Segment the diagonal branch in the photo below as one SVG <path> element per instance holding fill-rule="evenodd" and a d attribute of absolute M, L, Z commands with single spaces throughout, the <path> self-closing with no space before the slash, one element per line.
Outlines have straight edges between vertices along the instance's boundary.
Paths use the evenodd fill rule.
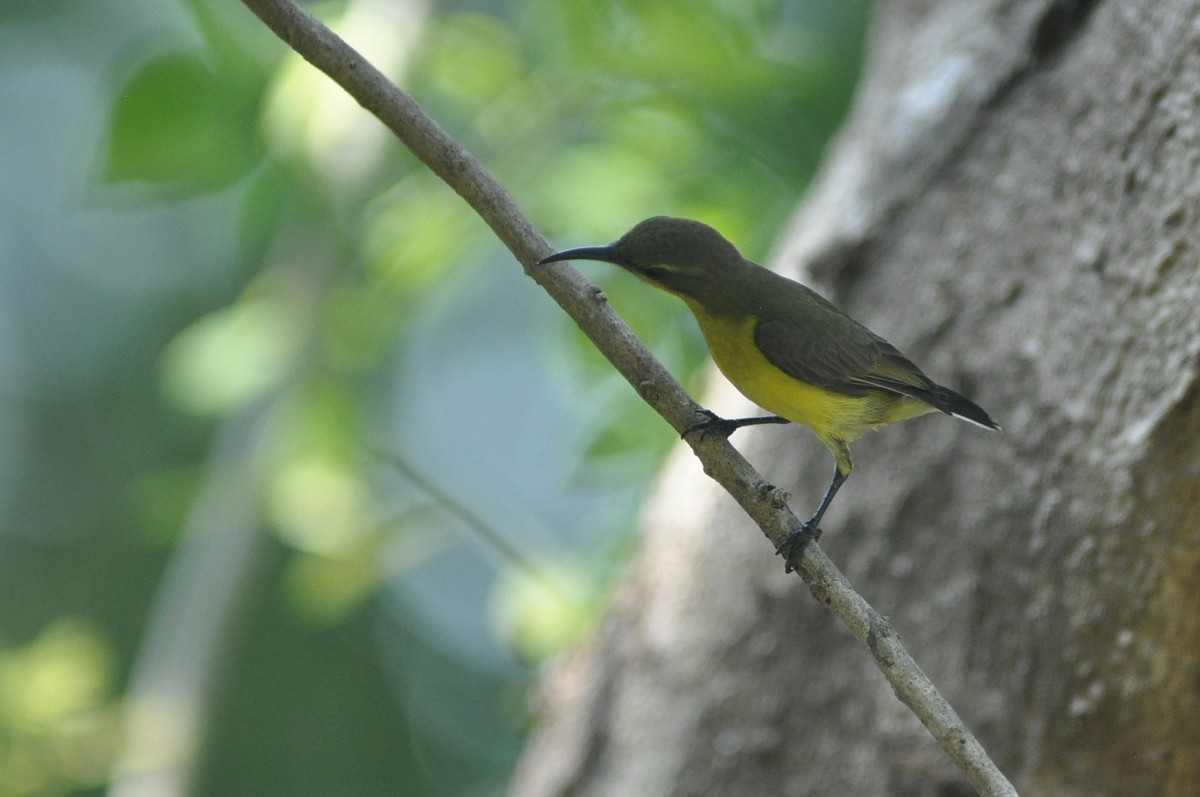
<path fill-rule="evenodd" d="M 553 250 L 508 194 L 482 165 L 402 91 L 338 36 L 290 0 L 243 0 L 280 38 L 339 85 L 394 132 L 397 137 L 437 175 L 466 200 L 525 267 L 526 273 L 538 282 L 571 317 L 649 405 L 680 432 L 702 418 L 697 405 L 607 305 L 602 293 L 567 264 L 533 268 L 533 264 Z M 864 600 L 814 542 L 809 544 L 797 562 L 797 571 L 815 598 L 840 618 L 875 661 L 902 702 L 912 710 L 983 797 L 1016 797 L 1016 792 L 952 708 L 916 664 L 885 619 Z M 802 524 L 787 506 L 787 494 L 766 482 L 724 438 L 694 435 L 689 442 L 707 474 L 725 488 L 777 548 Z"/>

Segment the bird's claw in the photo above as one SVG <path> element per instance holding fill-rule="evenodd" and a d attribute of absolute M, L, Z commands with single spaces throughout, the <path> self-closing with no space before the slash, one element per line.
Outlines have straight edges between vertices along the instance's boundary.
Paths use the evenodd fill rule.
<path fill-rule="evenodd" d="M 795 571 L 799 560 L 809 542 L 816 542 L 820 537 L 823 531 L 817 526 L 813 525 L 809 522 L 804 522 L 789 535 L 777 548 L 777 553 L 785 558 L 785 572 L 790 573 Z"/>
<path fill-rule="evenodd" d="M 749 426 L 754 426 L 766 424 L 787 424 L 792 422 L 780 416 L 768 416 L 734 419 L 725 419 L 706 409 L 699 409 L 698 412 L 706 416 L 706 420 L 701 421 L 691 424 L 680 435 L 684 438 L 693 431 L 701 431 L 705 433 L 714 431 L 726 437 L 738 429 Z"/>
<path fill-rule="evenodd" d="M 727 436 L 738 428 L 737 424 L 733 421 L 722 418 L 712 411 L 707 409 L 700 409 L 699 413 L 706 416 L 705 420 L 699 421 L 690 425 L 681 432 L 681 438 L 686 439 L 689 434 L 699 431 L 705 434 L 716 432 Z"/>

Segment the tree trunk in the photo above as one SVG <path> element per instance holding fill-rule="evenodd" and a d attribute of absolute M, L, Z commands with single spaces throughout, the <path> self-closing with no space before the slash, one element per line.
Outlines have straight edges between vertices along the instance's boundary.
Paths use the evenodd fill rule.
<path fill-rule="evenodd" d="M 1200 345 L 1200 112 L 1200 3 L 1181 0 L 998 0 L 966 2 L 880 2 L 858 103 L 771 265 L 805 279 L 909 355 L 931 376 L 980 402 L 1006 430 L 995 435 L 938 415 L 900 424 L 854 445 L 857 467 L 824 522 L 824 549 L 881 612 L 1025 796 L 1195 797 L 1200 791 L 1200 410 L 1196 387 Z M 709 795 L 969 795 L 971 789 L 845 631 L 782 566 L 760 534 L 682 449 L 671 461 L 646 515 L 644 544 L 602 630 L 555 672 L 542 692 L 541 722 L 510 789 L 513 797 Z M 808 516 L 832 471 L 830 456 L 803 429 L 770 427 L 740 432 L 735 440 L 768 479 L 793 491 L 797 515 Z M 727 409 L 731 388 L 719 384 L 714 405 Z"/>

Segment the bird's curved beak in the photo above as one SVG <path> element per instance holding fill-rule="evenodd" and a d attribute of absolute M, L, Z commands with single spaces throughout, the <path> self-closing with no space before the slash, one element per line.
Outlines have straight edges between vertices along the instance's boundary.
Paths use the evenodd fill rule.
<path fill-rule="evenodd" d="M 620 259 L 615 243 L 603 246 L 583 247 L 565 250 L 551 255 L 539 261 L 538 266 L 556 262 L 571 260 L 588 260 L 612 263 L 621 266 L 626 264 Z"/>

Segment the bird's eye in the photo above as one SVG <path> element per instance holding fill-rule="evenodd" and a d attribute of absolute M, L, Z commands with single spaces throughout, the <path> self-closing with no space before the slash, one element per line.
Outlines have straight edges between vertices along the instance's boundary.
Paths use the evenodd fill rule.
<path fill-rule="evenodd" d="M 659 266 L 649 266 L 642 269 L 641 273 L 650 280 L 659 281 L 666 275 L 666 269 Z"/>

